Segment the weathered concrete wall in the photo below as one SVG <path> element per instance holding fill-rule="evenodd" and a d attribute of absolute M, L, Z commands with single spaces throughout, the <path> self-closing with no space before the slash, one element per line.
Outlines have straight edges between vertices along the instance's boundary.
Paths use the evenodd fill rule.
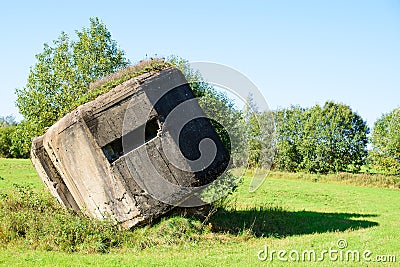
<path fill-rule="evenodd" d="M 90 216 L 100 218 L 110 216 L 126 227 L 131 227 L 161 215 L 173 208 L 171 204 L 186 200 L 184 194 L 171 194 L 163 183 L 157 184 L 151 178 L 155 170 L 169 183 L 181 186 L 192 187 L 207 184 L 224 171 L 228 163 L 228 155 L 208 119 L 202 118 L 194 120 L 177 134 L 175 128 L 163 129 L 163 134 L 157 134 L 160 118 L 165 119 L 180 104 L 194 97 L 181 72 L 174 68 L 169 68 L 162 71 L 147 73 L 122 83 L 107 93 L 100 96 L 95 100 L 79 107 L 49 128 L 44 135 L 35 139 L 32 148 L 32 161 L 41 178 L 54 196 L 66 207 L 83 212 Z M 193 160 L 199 157 L 198 145 L 203 138 L 208 138 L 214 141 L 217 151 L 214 162 L 200 170 L 194 169 Z M 155 190 L 165 194 L 164 198 L 175 202 L 161 201 L 152 194 Z M 171 164 L 166 153 L 172 153 L 175 159 L 183 169 Z M 201 110 L 197 103 L 192 101 L 189 110 Z M 163 144 L 167 144 L 171 151 L 163 151 Z"/>

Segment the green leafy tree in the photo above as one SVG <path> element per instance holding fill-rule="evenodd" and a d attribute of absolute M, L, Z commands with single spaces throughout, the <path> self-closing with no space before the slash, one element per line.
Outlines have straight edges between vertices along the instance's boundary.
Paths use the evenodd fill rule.
<path fill-rule="evenodd" d="M 369 155 L 373 165 L 377 170 L 383 171 L 389 174 L 393 174 L 398 175 L 400 174 L 400 108 L 397 108 L 387 114 L 382 115 L 374 124 L 371 138 L 372 148 Z"/>
<path fill-rule="evenodd" d="M 367 137 L 369 130 L 364 120 L 356 113 L 352 111 L 350 107 L 343 104 L 338 104 L 329 101 L 322 107 L 318 105 L 308 109 L 304 109 L 298 106 L 293 106 L 287 109 L 281 109 L 275 112 L 275 117 L 277 128 L 277 154 L 275 158 L 275 168 L 290 171 L 303 171 L 319 173 L 323 173 L 345 171 L 359 171 L 360 167 L 364 164 L 367 154 Z"/>
<path fill-rule="evenodd" d="M 367 154 L 367 145 L 368 141 L 367 137 L 369 130 L 365 121 L 356 113 L 352 111 L 350 107 L 343 104 L 337 104 L 329 101 L 322 107 L 317 105 L 306 111 L 306 116 L 300 150 L 303 157 L 301 167 L 307 171 L 321 173 L 345 171 L 359 171 L 360 167 L 364 164 Z"/>
<path fill-rule="evenodd" d="M 260 157 L 258 163 L 259 168 L 269 169 L 272 167 L 277 150 L 276 145 L 276 130 L 274 114 L 272 111 L 264 111 L 259 113 L 259 126 L 260 132 L 259 139 L 261 144 Z"/>
<path fill-rule="evenodd" d="M 243 114 L 245 121 L 245 130 L 247 146 L 249 151 L 247 155 L 248 159 L 248 167 L 258 167 L 261 157 L 262 141 L 261 134 L 261 127 L 260 112 L 257 105 L 254 100 L 252 95 L 249 95 L 246 100 L 244 109 Z"/>
<path fill-rule="evenodd" d="M 248 159 L 248 166 L 251 167 L 264 168 L 268 169 L 271 167 L 276 151 L 274 114 L 270 111 L 260 111 L 251 94 L 247 98 L 243 113 L 244 122 L 242 126 L 244 130 L 245 142 L 241 147 L 242 150 L 247 148 L 249 149 L 242 154 Z"/>
<path fill-rule="evenodd" d="M 277 152 L 274 162 L 274 167 L 281 170 L 292 171 L 298 171 L 303 160 L 303 156 L 300 150 L 300 146 L 303 140 L 305 119 L 305 109 L 298 106 L 291 106 L 290 108 L 282 109 L 278 109 L 275 113 Z"/>
<path fill-rule="evenodd" d="M 11 150 L 12 145 L 12 141 L 16 128 L 16 124 L 15 120 L 13 116 L 8 116 L 6 117 L 0 117 L 0 157 L 10 158 L 15 156 L 14 155 L 12 149 Z"/>
<path fill-rule="evenodd" d="M 13 157 L 18 158 L 29 158 L 30 152 L 33 137 L 42 135 L 44 131 L 39 124 L 33 123 L 27 120 L 22 120 L 15 128 L 15 130 L 12 136 L 12 142 L 11 149 Z"/>
<path fill-rule="evenodd" d="M 12 144 L 12 140 L 15 132 L 16 126 L 3 126 L 5 127 L 0 127 L 0 157 L 9 158 L 14 157 L 12 149 L 11 150 Z"/>
<path fill-rule="evenodd" d="M 118 48 L 117 43 L 112 38 L 104 23 L 97 18 L 90 18 L 90 28 L 84 28 L 80 31 L 75 31 L 78 37 L 76 41 L 70 39 L 66 33 L 61 33 L 60 37 L 54 41 L 52 45 L 45 44 L 42 53 L 36 55 L 37 62 L 31 70 L 25 87 L 16 90 L 17 98 L 17 106 L 24 117 L 24 121 L 17 128 L 16 139 L 13 143 L 14 150 L 19 150 L 24 157 L 28 156 L 31 142 L 33 137 L 44 133 L 45 129 L 50 126 L 77 106 L 78 100 L 85 96 L 89 89 L 89 84 L 102 77 L 126 67 L 129 62 L 124 56 L 124 52 Z"/>

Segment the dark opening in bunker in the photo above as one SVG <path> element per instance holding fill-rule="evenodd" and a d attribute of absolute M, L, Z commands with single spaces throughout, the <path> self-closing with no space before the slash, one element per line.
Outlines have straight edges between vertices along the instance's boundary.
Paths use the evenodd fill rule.
<path fill-rule="evenodd" d="M 102 151 L 109 162 L 112 163 L 124 155 L 135 149 L 156 137 L 160 129 L 159 122 L 157 118 L 153 118 L 146 123 L 133 130 L 121 137 L 114 140 L 106 145 L 102 147 Z"/>

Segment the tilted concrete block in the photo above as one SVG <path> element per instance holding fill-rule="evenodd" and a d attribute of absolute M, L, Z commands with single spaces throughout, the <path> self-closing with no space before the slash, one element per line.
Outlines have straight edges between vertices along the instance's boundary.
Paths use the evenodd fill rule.
<path fill-rule="evenodd" d="M 31 152 L 32 161 L 39 175 L 51 193 L 64 206 L 97 218 L 109 217 L 127 228 L 147 222 L 185 203 L 190 206 L 190 201 L 197 200 L 191 189 L 205 185 L 213 181 L 226 169 L 229 162 L 229 156 L 210 122 L 204 115 L 182 73 L 172 66 L 161 71 L 153 71 L 128 80 L 90 102 L 80 106 L 49 128 L 43 136 L 34 139 Z M 213 143 L 201 151 L 203 140 Z M 211 160 L 198 160 L 208 153 Z"/>

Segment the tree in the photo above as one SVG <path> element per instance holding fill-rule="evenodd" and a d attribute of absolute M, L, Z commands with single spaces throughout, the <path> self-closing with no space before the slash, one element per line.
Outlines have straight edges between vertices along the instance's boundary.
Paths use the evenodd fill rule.
<path fill-rule="evenodd" d="M 272 167 L 277 150 L 276 145 L 276 129 L 274 115 L 273 111 L 264 111 L 259 113 L 258 119 L 260 123 L 259 124 L 260 133 L 259 138 L 261 145 L 260 155 L 258 163 L 258 168 L 268 169 L 268 170 Z"/>
<path fill-rule="evenodd" d="M 13 116 L 9 116 L 5 117 L 0 117 L 0 157 L 2 157 L 9 158 L 14 157 L 13 152 L 11 148 L 12 144 L 12 140 L 16 129 L 16 124 L 15 120 Z"/>
<path fill-rule="evenodd" d="M 13 157 L 13 153 L 11 148 L 12 146 L 12 139 L 15 132 L 15 130 L 16 126 L 3 126 L 5 127 L 0 127 L 0 157 L 9 158 Z"/>
<path fill-rule="evenodd" d="M 323 173 L 345 171 L 358 171 L 365 162 L 367 151 L 367 135 L 369 131 L 365 121 L 356 113 L 352 111 L 350 107 L 343 104 L 338 104 L 329 101 L 322 107 L 318 105 L 308 109 L 304 109 L 297 106 L 293 106 L 287 109 L 281 109 L 275 112 L 275 119 L 277 127 L 277 154 L 275 158 L 275 167 L 282 170 L 293 171 L 299 171 L 303 170 L 308 172 Z"/>
<path fill-rule="evenodd" d="M 383 171 L 389 174 L 393 174 L 398 175 L 400 174 L 400 108 L 397 108 L 387 114 L 382 115 L 374 124 L 374 126 L 371 138 L 372 148 L 369 155 L 373 165 L 377 170 Z"/>
<path fill-rule="evenodd" d="M 0 117 L 0 127 L 13 126 L 17 125 L 16 120 L 15 122 L 15 117 L 11 115 L 10 116 L 2 117 Z"/>
<path fill-rule="evenodd" d="M 274 162 L 275 168 L 293 172 L 299 170 L 301 162 L 304 160 L 300 150 L 300 146 L 303 140 L 305 117 L 305 109 L 298 106 L 291 106 L 290 108 L 282 109 L 278 109 L 275 113 L 276 132 L 277 152 Z"/>
<path fill-rule="evenodd" d="M 50 126 L 77 106 L 77 101 L 88 93 L 90 83 L 127 66 L 129 62 L 124 56 L 124 52 L 118 48 L 117 43 L 113 40 L 104 23 L 97 18 L 90 18 L 90 28 L 84 28 L 80 31 L 75 31 L 78 37 L 77 41 L 71 41 L 68 35 L 62 32 L 59 38 L 54 41 L 52 46 L 44 44 L 43 52 L 35 56 L 38 62 L 31 68 L 27 83 L 24 88 L 16 90 L 17 98 L 17 106 L 25 121 L 17 128 L 17 134 L 20 139 L 13 142 L 14 149 L 22 149 L 21 153 L 26 157 L 29 153 L 30 145 L 33 137 L 44 133 L 45 129 Z"/>
<path fill-rule="evenodd" d="M 240 126 L 243 128 L 242 133 L 245 137 L 240 148 L 242 150 L 248 150 L 246 151 L 242 151 L 242 155 L 248 160 L 247 164 L 249 167 L 265 169 L 270 169 L 276 152 L 275 131 L 274 115 L 272 111 L 266 110 L 260 111 L 257 104 L 254 99 L 252 94 L 249 94 L 246 101 L 243 111 L 243 122 Z"/>
<path fill-rule="evenodd" d="M 15 127 L 15 131 L 12 135 L 12 142 L 11 149 L 13 157 L 18 158 L 28 158 L 30 154 L 30 150 L 32 145 L 32 141 L 33 137 L 42 135 L 44 130 L 39 124 L 33 123 L 27 120 L 23 120 Z"/>
<path fill-rule="evenodd" d="M 302 168 L 310 172 L 325 173 L 330 172 L 349 171 L 359 171 L 360 167 L 364 164 L 367 154 L 367 137 L 369 130 L 365 121 L 356 113 L 352 111 L 350 107 L 343 104 L 337 104 L 329 101 L 322 107 L 317 105 L 306 111 L 306 116 L 300 149 L 303 159 L 301 165 Z"/>
<path fill-rule="evenodd" d="M 247 98 L 243 112 L 243 116 L 245 121 L 245 129 L 246 139 L 248 150 L 247 154 L 248 160 L 248 166 L 253 168 L 258 166 L 261 158 L 262 141 L 261 134 L 261 126 L 260 113 L 257 105 L 254 100 L 251 94 Z"/>

